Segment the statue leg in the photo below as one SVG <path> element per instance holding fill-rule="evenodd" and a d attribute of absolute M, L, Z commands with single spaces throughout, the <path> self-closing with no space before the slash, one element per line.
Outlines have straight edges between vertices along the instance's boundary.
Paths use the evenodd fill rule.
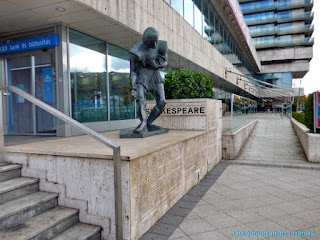
<path fill-rule="evenodd" d="M 154 120 L 160 116 L 166 104 L 165 96 L 164 91 L 164 87 L 163 83 L 159 83 L 156 87 L 153 92 L 154 97 L 156 101 L 156 105 L 152 110 L 148 118 L 147 123 L 148 129 L 149 131 L 153 131 L 161 129 L 161 128 L 153 124 Z"/>
<path fill-rule="evenodd" d="M 137 134 L 147 130 L 147 119 L 146 104 L 146 100 L 145 96 L 146 94 L 146 90 L 143 85 L 139 85 L 137 88 L 137 96 L 138 112 L 138 116 L 141 122 L 134 130 L 133 132 Z"/>

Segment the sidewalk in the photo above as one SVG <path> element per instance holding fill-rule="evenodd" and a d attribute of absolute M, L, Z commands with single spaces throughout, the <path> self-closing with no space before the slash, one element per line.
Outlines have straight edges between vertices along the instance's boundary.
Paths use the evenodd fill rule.
<path fill-rule="evenodd" d="M 254 131 L 243 148 L 236 160 L 220 162 L 200 183 L 192 189 L 140 239 L 175 239 L 186 240 L 195 239 L 199 240 L 222 239 L 320 239 L 320 164 L 310 163 L 306 161 L 303 151 L 291 125 L 290 120 L 277 114 L 259 115 L 259 121 Z M 243 236 L 243 233 L 254 235 L 252 236 Z"/>

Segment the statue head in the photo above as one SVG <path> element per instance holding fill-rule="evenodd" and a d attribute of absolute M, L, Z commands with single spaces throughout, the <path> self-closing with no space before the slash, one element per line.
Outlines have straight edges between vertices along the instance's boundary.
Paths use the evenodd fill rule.
<path fill-rule="evenodd" d="M 157 30 L 156 29 L 152 27 L 148 27 L 144 32 L 142 38 L 143 43 L 149 48 L 151 48 L 155 49 L 158 43 L 158 38 L 159 34 Z"/>

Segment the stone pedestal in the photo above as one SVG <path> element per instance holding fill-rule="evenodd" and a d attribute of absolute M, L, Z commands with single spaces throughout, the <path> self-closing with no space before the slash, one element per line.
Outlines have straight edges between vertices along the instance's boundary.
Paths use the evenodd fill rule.
<path fill-rule="evenodd" d="M 176 107 L 177 114 L 162 114 L 155 124 L 165 127 L 167 123 L 171 128 L 168 133 L 140 139 L 120 139 L 118 131 L 104 133 L 103 135 L 117 144 L 121 147 L 122 189 L 124 229 L 124 239 L 137 240 L 152 226 L 182 197 L 197 183 L 198 171 L 201 179 L 221 160 L 221 101 L 206 99 L 200 100 L 196 99 L 190 104 L 187 100 L 168 102 L 167 109 Z M 80 209 L 80 222 L 103 226 L 103 239 L 114 239 L 115 227 L 114 204 L 113 161 L 112 150 L 88 136 L 74 137 L 6 147 L 5 161 L 22 164 L 22 175 L 40 179 L 40 190 L 59 193 L 59 205 Z M 174 128 L 185 130 L 170 130 Z"/>

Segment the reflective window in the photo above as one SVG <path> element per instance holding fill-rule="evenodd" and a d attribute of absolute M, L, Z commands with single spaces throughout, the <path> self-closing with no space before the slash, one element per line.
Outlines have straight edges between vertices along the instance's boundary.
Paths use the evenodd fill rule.
<path fill-rule="evenodd" d="M 194 26 L 193 23 L 193 12 L 194 14 L 193 7 L 193 1 L 191 0 L 184 0 L 184 17 L 188 23 L 192 25 L 193 26 Z"/>
<path fill-rule="evenodd" d="M 274 30 L 275 25 L 273 24 L 263 24 L 265 25 L 261 25 L 249 26 L 250 33 L 265 32 L 266 32 Z"/>
<path fill-rule="evenodd" d="M 274 1 L 272 0 L 259 0 L 261 1 L 251 2 L 241 4 L 241 9 L 244 11 L 255 10 L 261 8 L 273 7 L 274 5 Z"/>
<path fill-rule="evenodd" d="M 202 36 L 202 16 L 203 18 L 202 11 L 202 0 L 194 0 L 194 27 Z"/>
<path fill-rule="evenodd" d="M 84 122 L 107 121 L 107 95 L 106 72 L 106 45 L 104 41 L 95 38 L 71 29 L 70 30 L 69 44 L 70 60 L 71 93 L 72 105 L 72 117 L 80 122 Z"/>
<path fill-rule="evenodd" d="M 291 16 L 291 10 L 286 10 L 288 11 L 281 11 L 277 13 L 277 17 L 280 19 L 284 19 L 292 17 Z"/>
<path fill-rule="evenodd" d="M 110 99 L 109 97 L 110 105 L 110 120 L 115 120 L 134 119 L 135 115 L 134 108 L 135 110 L 134 101 L 132 98 L 130 91 L 131 87 L 129 79 L 130 67 L 129 58 L 128 60 L 129 55 L 128 51 L 119 47 L 115 46 L 111 44 L 108 44 L 108 67 L 109 85 L 109 89 Z"/>
<path fill-rule="evenodd" d="M 212 32 L 213 28 L 209 20 L 209 13 L 208 0 L 203 0 L 203 38 L 204 36 L 207 40 L 210 35 L 211 35 L 211 30 Z"/>
<path fill-rule="evenodd" d="M 180 15 L 184 17 L 186 21 L 190 24 L 205 38 L 222 54 L 237 67 L 241 67 L 240 71 L 245 74 L 253 71 L 251 66 L 246 58 L 243 54 L 235 40 L 220 18 L 219 14 L 217 14 L 210 0 L 171 0 L 167 1 Z M 263 0 L 258 3 L 262 6 L 269 6 L 274 4 L 273 0 Z M 262 18 L 265 17 L 274 17 L 273 12 L 267 12 L 265 13 L 261 13 L 258 17 Z M 257 17 L 256 15 L 252 15 L 253 19 Z"/>
<path fill-rule="evenodd" d="M 280 36 L 278 37 L 278 41 L 279 43 L 284 44 L 291 43 L 292 41 L 292 36 L 290 35 L 283 35 L 285 36 Z"/>
<path fill-rule="evenodd" d="M 291 0 L 278 0 L 277 4 L 279 7 L 282 6 L 290 6 L 291 4 Z"/>
<path fill-rule="evenodd" d="M 253 14 L 249 14 L 244 16 L 245 20 L 250 22 L 255 21 L 268 20 L 274 18 L 274 12 L 270 11 L 268 12 L 259 13 Z"/>
<path fill-rule="evenodd" d="M 278 28 L 281 32 L 281 30 L 286 30 L 291 29 L 292 25 L 291 23 L 280 23 L 282 24 L 278 24 Z"/>
<path fill-rule="evenodd" d="M 183 0 L 171 0 L 171 5 L 182 17 L 183 15 Z"/>

